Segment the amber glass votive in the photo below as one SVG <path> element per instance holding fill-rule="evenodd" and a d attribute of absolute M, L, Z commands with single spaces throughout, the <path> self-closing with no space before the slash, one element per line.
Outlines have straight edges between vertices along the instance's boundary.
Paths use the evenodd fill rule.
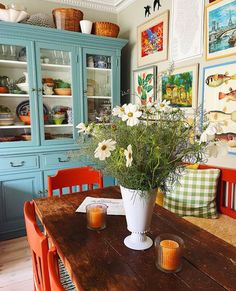
<path fill-rule="evenodd" d="M 182 256 L 184 244 L 183 240 L 179 237 L 175 235 L 171 234 L 162 234 L 155 239 L 156 262 L 156 264 L 157 268 L 164 272 L 169 273 L 174 273 L 179 272 L 182 268 Z"/>
<path fill-rule="evenodd" d="M 93 230 L 101 230 L 105 228 L 106 226 L 106 225 L 107 205 L 103 204 L 102 204 L 93 203 L 86 206 L 87 224 L 87 228 Z"/>

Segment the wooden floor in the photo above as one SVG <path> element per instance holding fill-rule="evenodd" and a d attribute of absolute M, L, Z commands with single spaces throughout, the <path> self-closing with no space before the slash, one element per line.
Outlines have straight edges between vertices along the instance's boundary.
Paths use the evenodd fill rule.
<path fill-rule="evenodd" d="M 0 242 L 0 291 L 33 291 L 33 283 L 31 258 L 26 237 L 5 241 Z"/>

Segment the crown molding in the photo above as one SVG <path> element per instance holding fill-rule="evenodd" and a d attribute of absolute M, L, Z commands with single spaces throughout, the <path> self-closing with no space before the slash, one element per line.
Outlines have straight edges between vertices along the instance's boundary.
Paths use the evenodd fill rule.
<path fill-rule="evenodd" d="M 137 0 L 43 0 L 49 2 L 59 3 L 72 6 L 86 8 L 90 9 L 103 11 L 111 13 L 117 13 L 121 11 L 127 7 L 131 4 Z"/>

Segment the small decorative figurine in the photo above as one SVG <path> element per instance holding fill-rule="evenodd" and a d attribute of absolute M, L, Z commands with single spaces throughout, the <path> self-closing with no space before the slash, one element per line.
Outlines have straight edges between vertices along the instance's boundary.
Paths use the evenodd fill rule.
<path fill-rule="evenodd" d="M 145 17 L 149 17 L 151 14 L 150 10 L 151 6 L 148 5 L 144 7 L 145 11 Z"/>

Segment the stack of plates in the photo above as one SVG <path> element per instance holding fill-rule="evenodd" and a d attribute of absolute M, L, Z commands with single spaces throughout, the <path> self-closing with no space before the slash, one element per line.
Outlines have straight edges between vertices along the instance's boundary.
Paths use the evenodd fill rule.
<path fill-rule="evenodd" d="M 0 126 L 4 126 L 13 125 L 14 123 L 14 116 L 10 113 L 0 113 Z"/>

